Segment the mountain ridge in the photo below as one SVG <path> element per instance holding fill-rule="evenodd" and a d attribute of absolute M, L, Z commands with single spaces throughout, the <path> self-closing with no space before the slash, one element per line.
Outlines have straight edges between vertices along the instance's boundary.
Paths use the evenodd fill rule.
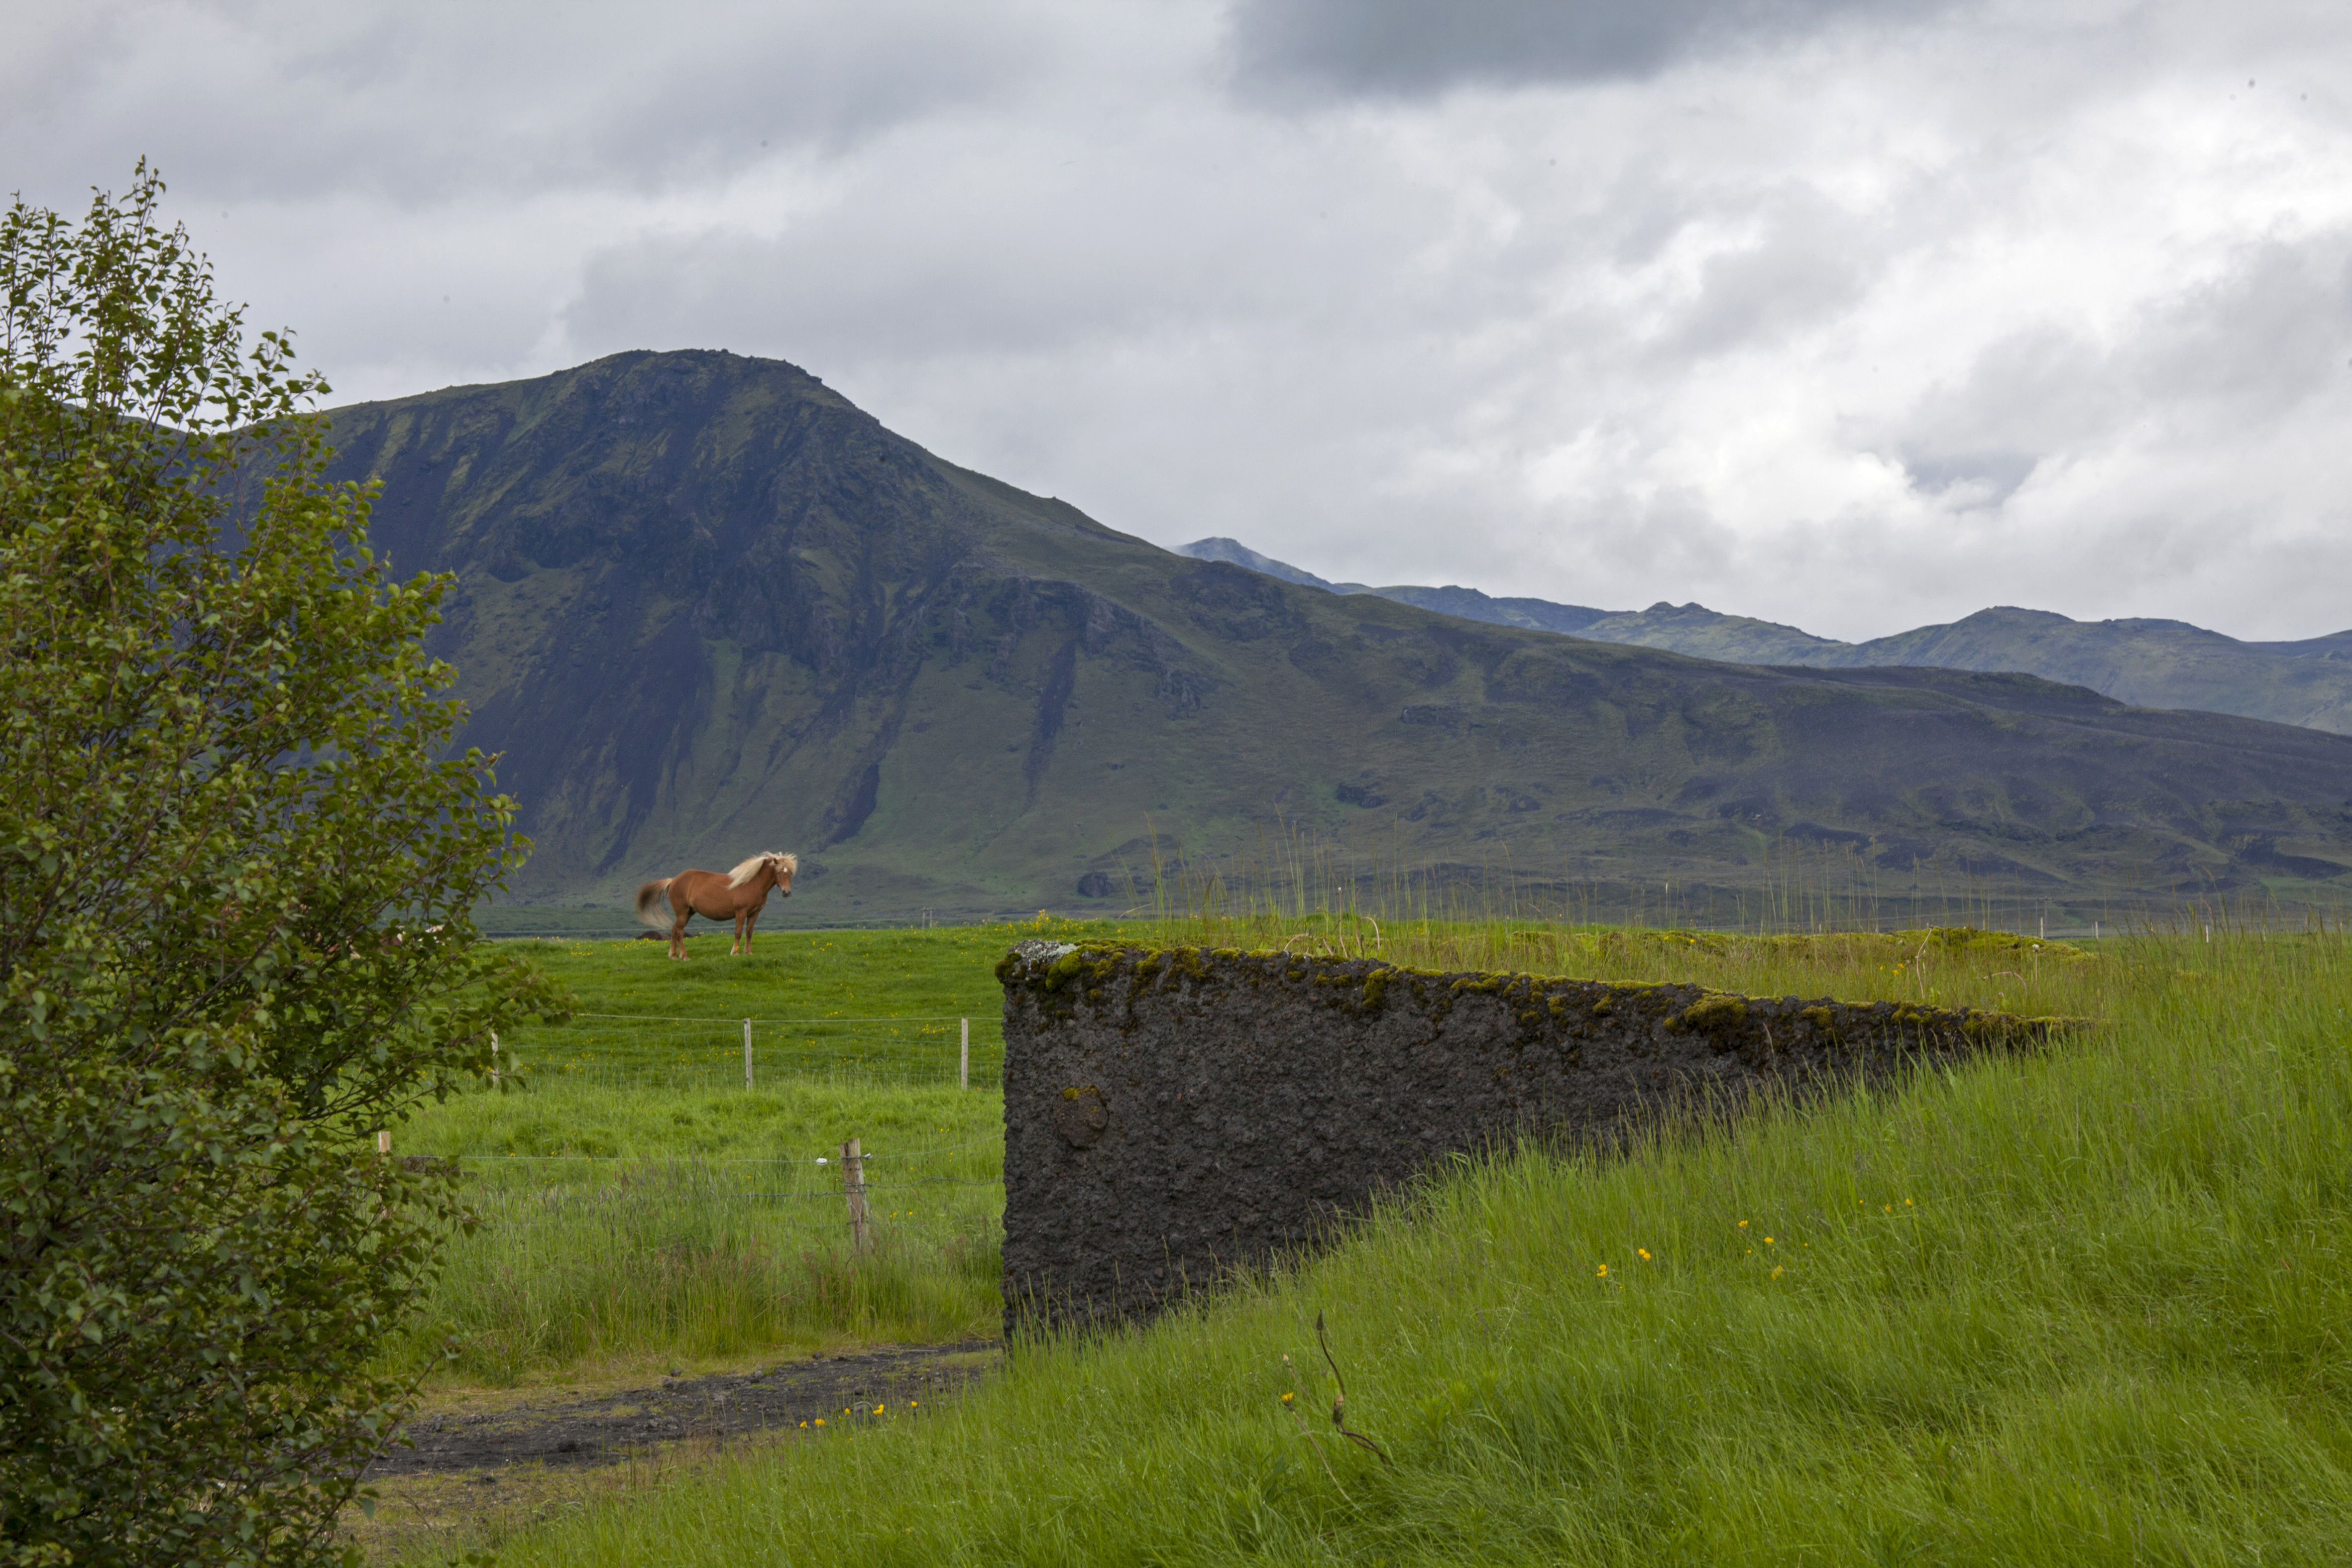
<path fill-rule="evenodd" d="M 1474 620 L 1529 626 L 1592 639 L 1657 647 L 1717 660 L 1824 669 L 1882 666 L 2018 671 L 2088 688 L 2140 706 L 2224 712 L 2352 734 L 2352 630 L 2299 641 L 2250 643 L 2171 618 L 2138 617 L 2079 622 L 2053 612 L 1995 605 L 1952 623 L 1919 627 L 1856 644 L 1816 637 L 1793 626 L 1661 601 L 1642 611 L 1611 611 L 1531 599 L 1496 599 L 1465 587 L 1381 586 L 1330 583 L 1220 535 L 1180 546 L 1180 554 L 1227 561 L 1334 593 L 1375 595 Z"/>
<path fill-rule="evenodd" d="M 370 539 L 400 567 L 457 574 L 429 651 L 452 661 L 474 716 L 464 740 L 491 752 L 539 848 L 515 887 L 520 900 L 615 908 L 636 880 L 774 847 L 807 856 L 793 921 L 1126 905 L 1154 855 L 1180 843 L 1196 868 L 1241 879 L 1268 825 L 1316 835 L 1344 875 L 1372 867 L 1538 879 L 1553 889 L 1674 884 L 1753 900 L 1792 844 L 1899 899 L 1969 877 L 2080 900 L 2199 887 L 2320 887 L 2352 868 L 2352 740 L 2238 718 L 2150 711 L 2032 677 L 1932 670 L 1785 671 L 1457 618 L 1374 595 L 1335 595 L 1224 563 L 1188 559 L 923 450 L 793 365 L 706 351 L 615 354 L 553 375 L 331 410 L 334 478 L 381 484 Z"/>

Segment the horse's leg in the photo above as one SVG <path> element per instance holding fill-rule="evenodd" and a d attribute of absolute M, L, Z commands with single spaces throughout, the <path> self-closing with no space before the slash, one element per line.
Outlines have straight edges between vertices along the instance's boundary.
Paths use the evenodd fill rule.
<path fill-rule="evenodd" d="M 760 907 L 754 905 L 743 913 L 743 952 L 746 956 L 750 954 L 757 921 L 761 912 Z"/>
<path fill-rule="evenodd" d="M 750 948 L 750 926 L 751 913 L 748 909 L 739 909 L 734 916 L 735 943 L 730 954 L 748 954 Z"/>
<path fill-rule="evenodd" d="M 694 911 L 689 901 L 681 907 L 674 900 L 673 906 L 676 918 L 670 936 L 669 953 L 672 960 L 684 961 L 688 957 L 684 948 L 684 934 Z"/>

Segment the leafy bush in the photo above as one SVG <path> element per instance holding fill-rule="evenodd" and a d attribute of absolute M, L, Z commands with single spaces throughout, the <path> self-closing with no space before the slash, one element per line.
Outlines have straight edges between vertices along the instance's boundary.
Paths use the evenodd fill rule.
<path fill-rule="evenodd" d="M 366 494 L 323 481 L 326 430 L 310 409 L 324 382 L 292 371 L 289 340 L 266 332 L 248 349 L 240 312 L 215 303 L 208 265 L 154 215 L 163 184 L 142 164 L 128 197 L 97 196 L 79 226 L 16 200 L 0 221 L 0 1563 L 307 1563 L 334 1557 L 333 1519 L 400 1414 L 406 1389 L 365 1369 L 373 1349 L 431 1282 L 440 1227 L 464 1221 L 445 1176 L 373 1156 L 372 1133 L 488 1069 L 490 1028 L 547 1001 L 540 983 L 482 946 L 467 911 L 518 864 L 522 847 L 477 753 L 447 754 L 463 711 L 419 644 L 446 582 L 394 582 L 363 546 Z"/>

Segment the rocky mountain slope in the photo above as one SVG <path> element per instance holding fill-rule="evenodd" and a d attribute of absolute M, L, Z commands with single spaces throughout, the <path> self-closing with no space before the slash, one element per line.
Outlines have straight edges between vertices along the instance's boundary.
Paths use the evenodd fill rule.
<path fill-rule="evenodd" d="M 1759 889 L 1773 855 L 1804 845 L 1901 892 L 1925 880 L 1973 878 L 2075 898 L 2263 881 L 2292 891 L 2352 868 L 2352 739 L 2216 714 L 2153 711 L 2031 677 L 1926 669 L 1778 670 L 1462 619 L 1373 595 L 1341 595 L 1171 553 L 925 452 L 790 364 L 697 352 L 620 354 L 554 375 L 335 410 L 338 477 L 382 481 L 371 538 L 401 569 L 452 570 L 460 579 L 436 641 L 476 711 L 468 740 L 493 751 L 539 847 L 519 889 L 529 898 L 610 908 L 641 879 L 772 847 L 803 853 L 809 868 L 793 916 L 845 920 L 987 910 L 1126 907 L 1152 846 L 1178 839 L 1218 866 L 1243 866 L 1276 820 L 1320 834 L 1339 864 L 1496 871 L 1566 883 Z"/>

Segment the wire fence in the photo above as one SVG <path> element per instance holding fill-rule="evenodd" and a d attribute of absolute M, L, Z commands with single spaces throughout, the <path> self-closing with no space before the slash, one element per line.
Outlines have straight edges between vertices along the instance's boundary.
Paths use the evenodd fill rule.
<path fill-rule="evenodd" d="M 756 1087 L 764 1079 L 817 1079 L 866 1086 L 999 1088 L 1004 1050 L 999 1016 L 767 1019 L 587 1014 L 562 1025 L 518 1027 L 500 1042 L 505 1065 L 529 1083 L 562 1083 L 636 1090 L 684 1090 Z"/>
<path fill-rule="evenodd" d="M 722 1223 L 730 1216 L 758 1220 L 760 1228 L 841 1232 L 861 1223 L 889 1229 L 964 1236 L 993 1226 L 1002 1209 L 1002 1138 L 986 1138 L 924 1148 L 863 1152 L 856 1204 L 840 1153 L 735 1157 L 436 1153 L 408 1156 L 449 1162 L 460 1172 L 467 1204 L 488 1228 L 512 1237 L 546 1226 L 588 1223 L 631 1231 L 691 1211 Z"/>
<path fill-rule="evenodd" d="M 846 1237 L 861 1253 L 901 1240 L 957 1249 L 993 1246 L 1003 1210 L 1002 1134 L 860 1151 L 854 1183 L 840 1144 L 753 1154 L 648 1156 L 583 1152 L 469 1152 L 399 1147 L 387 1131 L 378 1133 L 379 1154 L 446 1162 L 457 1167 L 467 1205 L 499 1248 L 689 1248 L 731 1235 Z M 501 1078 L 528 1093 L 560 1086 L 643 1092 L 770 1089 L 819 1081 L 857 1087 L 994 1088 L 1002 1083 L 1003 1030 L 998 1016 L 760 1018 L 586 1014 L 561 1025 L 510 1029 L 498 1042 Z"/>

